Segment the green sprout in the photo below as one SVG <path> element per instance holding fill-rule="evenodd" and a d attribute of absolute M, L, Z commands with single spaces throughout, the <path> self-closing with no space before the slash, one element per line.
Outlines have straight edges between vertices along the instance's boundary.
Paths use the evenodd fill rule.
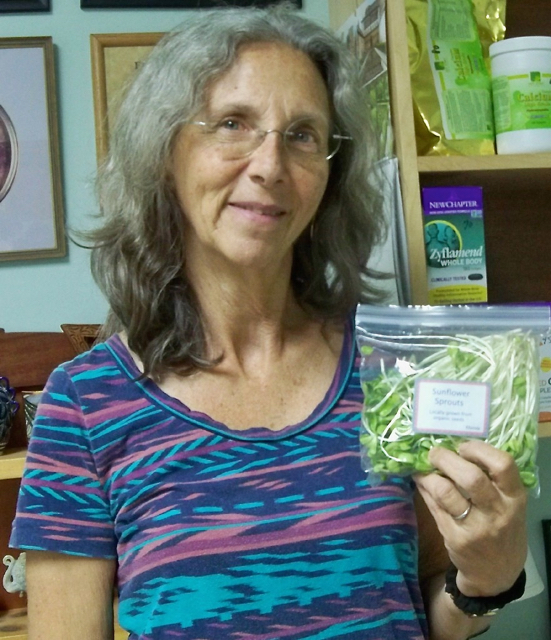
<path fill-rule="evenodd" d="M 363 357 L 369 360 L 369 367 L 376 360 L 379 375 L 362 383 L 364 402 L 362 417 L 363 430 L 360 439 L 363 451 L 369 458 L 369 470 L 383 479 L 389 475 L 435 471 L 428 459 L 429 449 L 435 445 L 457 451 L 460 444 L 468 439 L 462 436 L 415 433 L 412 428 L 415 380 L 430 379 L 487 383 L 491 386 L 489 429 L 486 441 L 513 456 L 519 469 L 522 481 L 527 488 L 537 488 L 538 480 L 536 463 L 539 387 L 537 364 L 537 343 L 533 335 L 519 330 L 485 336 L 467 335 L 439 336 L 437 344 L 427 345 L 434 350 L 417 364 L 415 357 L 398 358 L 394 366 L 387 371 L 383 356 L 371 348 L 361 350 Z"/>

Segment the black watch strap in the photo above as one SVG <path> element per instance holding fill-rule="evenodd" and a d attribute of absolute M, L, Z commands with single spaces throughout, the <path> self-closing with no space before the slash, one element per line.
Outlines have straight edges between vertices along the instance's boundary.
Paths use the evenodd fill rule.
<path fill-rule="evenodd" d="M 458 570 L 452 563 L 446 573 L 445 592 L 449 593 L 455 605 L 462 611 L 471 617 L 489 616 L 494 615 L 507 604 L 520 598 L 524 593 L 526 582 L 526 573 L 524 569 L 510 589 L 494 596 L 482 597 L 469 597 L 460 592 L 457 586 L 456 579 Z"/>

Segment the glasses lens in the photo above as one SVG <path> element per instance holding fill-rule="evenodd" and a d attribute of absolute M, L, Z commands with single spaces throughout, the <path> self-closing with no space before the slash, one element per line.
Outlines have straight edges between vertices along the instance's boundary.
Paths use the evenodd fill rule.
<path fill-rule="evenodd" d="M 218 125 L 213 129 L 214 137 L 223 156 L 231 159 L 241 157 L 247 155 L 254 149 L 257 144 L 257 135 L 255 131 L 250 129 L 245 129 L 231 128 L 225 125 Z"/>
<path fill-rule="evenodd" d="M 310 155 L 320 155 L 325 154 L 327 147 L 326 135 L 317 130 L 311 123 L 303 121 L 298 121 L 290 125 L 286 130 L 283 137 L 286 145 L 289 150 Z"/>

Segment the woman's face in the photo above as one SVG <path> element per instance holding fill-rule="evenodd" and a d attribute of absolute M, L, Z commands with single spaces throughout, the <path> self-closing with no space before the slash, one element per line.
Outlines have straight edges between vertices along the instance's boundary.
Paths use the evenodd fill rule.
<path fill-rule="evenodd" d="M 187 123 L 178 136 L 172 158 L 172 170 L 177 196 L 187 222 L 186 253 L 188 265 L 200 264 L 275 269 L 290 265 L 293 244 L 314 217 L 327 185 L 329 162 L 321 155 L 296 154 L 287 150 L 279 133 L 268 133 L 256 149 L 239 157 L 228 153 L 228 148 L 212 132 L 213 128 Z M 232 67 L 208 88 L 205 107 L 194 120 L 218 125 L 225 134 L 254 129 L 283 131 L 298 119 L 327 138 L 330 125 L 330 108 L 326 86 L 314 63 L 303 53 L 280 43 L 254 43 L 243 47 Z"/>

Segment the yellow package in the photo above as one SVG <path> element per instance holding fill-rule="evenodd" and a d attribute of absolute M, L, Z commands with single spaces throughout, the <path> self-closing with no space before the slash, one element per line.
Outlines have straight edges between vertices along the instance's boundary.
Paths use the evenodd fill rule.
<path fill-rule="evenodd" d="M 503 38 L 505 31 L 505 0 L 406 0 L 409 55 L 418 155 L 489 155 L 495 153 L 490 71 L 488 50 L 491 43 Z"/>

